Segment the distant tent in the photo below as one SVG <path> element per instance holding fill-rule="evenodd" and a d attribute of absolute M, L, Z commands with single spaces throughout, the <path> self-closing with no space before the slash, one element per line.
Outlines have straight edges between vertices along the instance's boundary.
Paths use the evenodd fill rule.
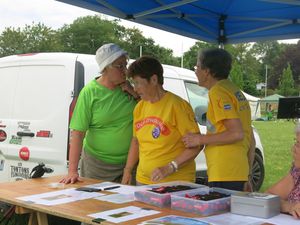
<path fill-rule="evenodd" d="M 251 110 L 251 119 L 254 120 L 261 117 L 261 111 L 259 105 L 260 98 L 258 98 L 249 94 L 248 94 L 244 92 L 243 93 L 248 101 L 249 101 L 250 106 Z"/>
<path fill-rule="evenodd" d="M 274 94 L 269 96 L 268 96 L 264 98 L 260 99 L 260 101 L 262 108 L 263 111 L 268 114 L 270 112 L 272 112 L 273 117 L 274 116 L 276 115 L 278 110 L 278 106 L 279 98 L 286 98 L 283 96 L 278 94 Z"/>
<path fill-rule="evenodd" d="M 260 102 L 269 103 L 278 103 L 279 99 L 279 98 L 283 98 L 285 97 L 278 94 L 274 94 L 269 96 L 268 96 L 264 98 L 260 99 Z"/>

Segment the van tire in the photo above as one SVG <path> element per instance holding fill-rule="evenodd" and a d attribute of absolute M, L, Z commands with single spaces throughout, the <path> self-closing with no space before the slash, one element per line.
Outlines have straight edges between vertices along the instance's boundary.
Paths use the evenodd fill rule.
<path fill-rule="evenodd" d="M 251 181 L 253 189 L 253 191 L 259 191 L 259 190 L 262 185 L 264 180 L 265 172 L 264 165 L 262 157 L 258 151 L 256 151 L 255 154 L 255 156 L 252 168 L 251 177 Z"/>

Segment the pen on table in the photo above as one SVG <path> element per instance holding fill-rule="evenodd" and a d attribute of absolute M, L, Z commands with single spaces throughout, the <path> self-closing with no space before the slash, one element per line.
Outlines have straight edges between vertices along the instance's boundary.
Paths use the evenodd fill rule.
<path fill-rule="evenodd" d="M 113 187 L 109 187 L 102 189 L 105 190 L 109 190 L 119 188 L 121 186 L 111 186 Z"/>

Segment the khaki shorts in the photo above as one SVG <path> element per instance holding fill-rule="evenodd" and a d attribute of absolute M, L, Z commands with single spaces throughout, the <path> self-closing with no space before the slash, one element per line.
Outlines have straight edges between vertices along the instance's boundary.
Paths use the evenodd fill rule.
<path fill-rule="evenodd" d="M 80 176 L 90 178 L 108 181 L 116 182 L 120 183 L 122 179 L 123 174 L 123 170 L 125 166 L 125 164 L 110 164 L 103 161 L 95 158 L 84 151 L 82 151 L 81 159 L 80 164 Z"/>
<path fill-rule="evenodd" d="M 99 160 L 90 155 L 83 150 L 81 155 L 80 166 L 80 176 L 95 179 L 114 182 L 121 183 L 123 174 L 123 170 L 125 166 L 125 164 L 110 164 L 101 160 Z M 134 170 L 133 173 L 133 184 L 135 184 L 135 180 L 136 170 Z"/>

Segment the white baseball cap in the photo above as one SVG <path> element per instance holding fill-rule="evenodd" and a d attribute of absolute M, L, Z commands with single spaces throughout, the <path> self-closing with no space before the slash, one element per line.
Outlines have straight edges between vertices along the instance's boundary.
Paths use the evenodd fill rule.
<path fill-rule="evenodd" d="M 95 56 L 97 63 L 98 63 L 100 72 L 102 72 L 106 66 L 110 65 L 112 63 L 117 59 L 122 56 L 125 55 L 127 56 L 128 53 L 122 49 L 117 45 L 113 43 L 108 43 L 110 44 L 105 44 L 100 47 L 96 52 L 96 58 Z"/>

